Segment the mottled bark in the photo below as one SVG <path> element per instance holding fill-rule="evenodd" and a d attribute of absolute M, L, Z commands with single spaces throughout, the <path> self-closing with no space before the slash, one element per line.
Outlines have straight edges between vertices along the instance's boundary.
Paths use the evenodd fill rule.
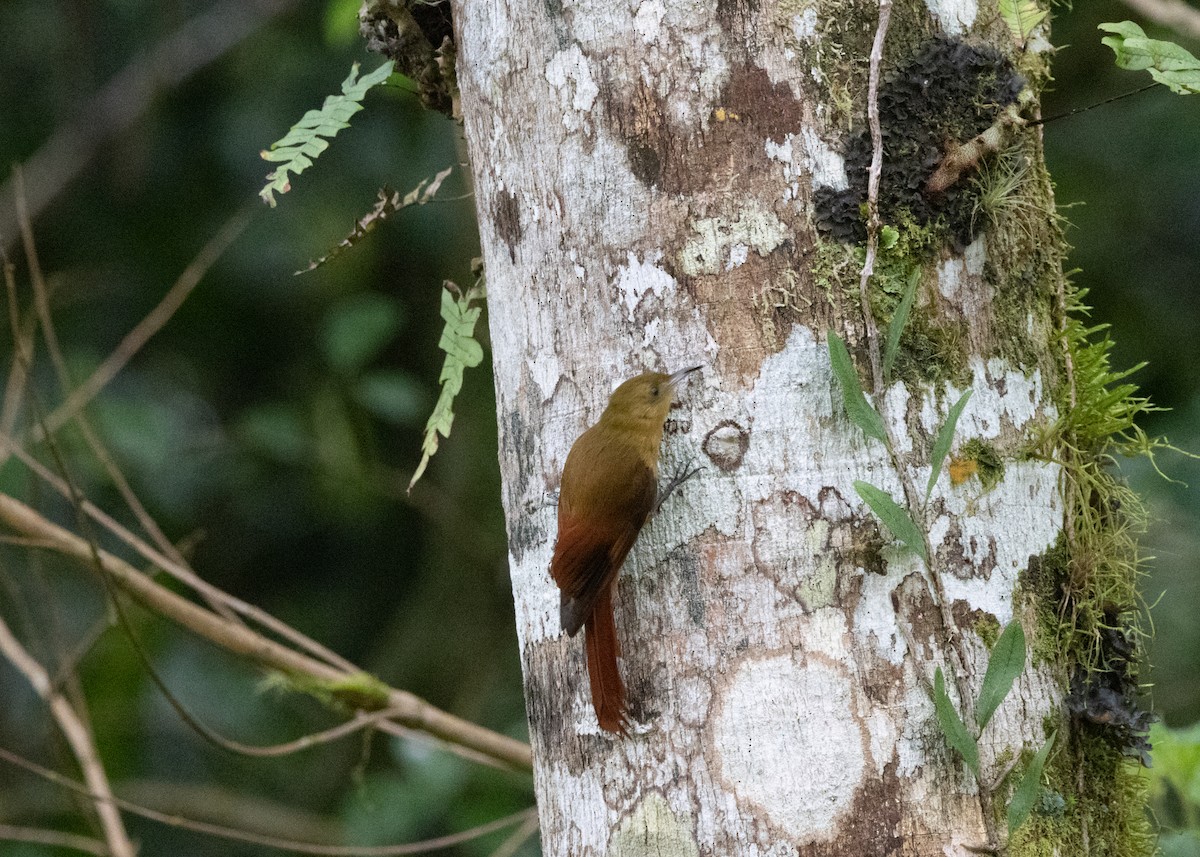
<path fill-rule="evenodd" d="M 962 685 L 977 690 L 988 653 L 979 631 L 1013 619 L 1017 574 L 1058 539 L 1063 519 L 1057 466 L 1017 456 L 1023 443 L 1055 418 L 1050 391 L 1059 381 L 1055 318 L 1056 251 L 1003 258 L 1000 232 L 925 256 L 916 311 L 945 371 L 921 374 L 921 351 L 906 351 L 909 368 L 876 404 L 897 439 L 896 459 L 919 487 L 929 478 L 929 447 L 950 405 L 968 386 L 975 391 L 957 432 L 998 452 L 1006 467 L 994 487 L 974 478 L 954 487 L 943 473 L 923 514 L 945 605 L 918 558 L 897 546 L 854 492 L 858 478 L 905 497 L 889 451 L 847 421 L 824 344 L 830 328 L 862 348 L 863 320 L 853 250 L 818 231 L 813 194 L 852 186 L 842 154 L 865 117 L 867 63 L 877 5 L 804 0 L 743 2 L 459 0 L 455 7 L 461 96 L 486 266 L 512 576 L 546 855 L 940 855 L 989 837 L 977 788 L 937 729 L 927 688 L 937 665 L 963 670 Z M 668 424 L 664 471 L 690 458 L 704 466 L 647 527 L 621 575 L 616 613 L 635 731 L 625 739 L 600 732 L 591 710 L 581 644 L 558 631 L 558 593 L 547 571 L 556 528 L 551 495 L 572 440 L 598 416 L 614 384 L 644 369 L 671 370 L 703 362 Z M 985 772 L 1044 740 L 1043 717 L 1060 705 L 1062 678 L 1031 666 L 981 738 Z M 1015 51 L 994 16 L 978 22 L 974 2 L 898 3 L 885 55 L 894 67 L 938 33 Z M 1006 291 L 1015 267 L 1029 283 L 1019 298 Z M 1040 153 L 1032 142 L 1032 174 L 1041 174 Z"/>

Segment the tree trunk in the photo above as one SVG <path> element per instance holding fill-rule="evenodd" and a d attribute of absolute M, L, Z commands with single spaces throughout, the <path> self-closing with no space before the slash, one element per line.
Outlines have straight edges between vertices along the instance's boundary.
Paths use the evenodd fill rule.
<path fill-rule="evenodd" d="M 972 3 L 898 2 L 886 38 L 880 104 L 888 156 L 881 180 L 879 258 L 869 289 L 870 327 L 858 289 L 866 235 L 861 213 L 872 146 L 866 124 L 870 51 L 880 12 L 876 2 L 494 2 L 461 0 L 455 5 L 461 97 L 485 258 L 511 568 L 546 855 L 947 855 L 1005 841 L 1004 808 L 1031 755 L 1065 722 L 1066 664 L 1039 647 L 1042 608 L 1026 578 L 1064 537 L 1064 472 L 1053 456 L 1029 454 L 1053 432 L 1071 377 L 1061 338 L 1065 297 L 1059 237 L 1036 132 L 1024 131 L 978 175 L 932 200 L 923 187 L 946 145 L 978 134 L 1026 83 L 1035 91 L 1048 79 L 1039 36 L 1023 51 L 994 13 Z M 598 417 L 614 384 L 645 369 L 670 371 L 702 362 L 667 425 L 663 472 L 691 459 L 703 467 L 647 526 L 621 574 L 615 611 L 634 728 L 629 738 L 601 732 L 592 711 L 582 643 L 559 632 L 558 593 L 547 571 L 557 525 L 552 496 L 572 440 Z M 937 667 L 968 724 L 997 629 L 1016 617 L 1038 654 L 979 738 L 983 787 L 947 743 L 930 698 Z M 868 394 L 876 387 L 867 340 L 876 324 L 878 348 L 911 275 L 917 298 L 890 376 L 874 399 L 890 441 L 868 439 L 847 412 L 830 364 L 827 330 L 847 340 Z M 1081 743 L 1063 739 L 1054 758 L 1081 784 L 1054 839 L 1063 854 L 1088 852 L 1089 835 Z M 857 479 L 889 492 L 923 531 L 929 568 L 859 498 Z M 950 464 L 924 502 L 934 440 L 951 405 L 969 388 Z M 988 185 L 1008 176 L 1017 191 L 987 198 Z"/>

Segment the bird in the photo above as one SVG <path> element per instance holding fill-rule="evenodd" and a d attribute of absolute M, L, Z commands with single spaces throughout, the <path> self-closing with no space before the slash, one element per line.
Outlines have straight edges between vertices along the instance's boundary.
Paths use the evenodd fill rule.
<path fill-rule="evenodd" d="M 647 371 L 622 383 L 614 390 L 600 419 L 578 437 L 568 454 L 562 472 L 558 504 L 558 533 L 549 572 L 560 591 L 560 624 L 570 638 L 584 629 L 586 660 L 593 705 L 599 726 L 606 732 L 628 735 L 628 717 L 625 689 L 617 664 L 620 649 L 616 635 L 612 599 L 619 570 L 658 501 L 658 465 L 665 422 L 677 391 L 689 375 L 702 367 L 695 366 L 670 374 Z M 677 481 L 664 492 L 664 500 Z"/>

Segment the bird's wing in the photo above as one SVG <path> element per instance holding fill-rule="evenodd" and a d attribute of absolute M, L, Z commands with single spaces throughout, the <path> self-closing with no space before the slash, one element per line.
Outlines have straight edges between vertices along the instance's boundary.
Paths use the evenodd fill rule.
<path fill-rule="evenodd" d="M 558 537 L 551 565 L 551 575 L 561 590 L 560 613 L 562 627 L 572 636 L 581 628 L 594 608 L 600 595 L 611 586 L 654 505 L 657 487 L 653 472 L 647 467 L 619 491 L 621 496 L 604 498 L 609 502 L 596 508 L 580 509 L 560 504 Z"/>

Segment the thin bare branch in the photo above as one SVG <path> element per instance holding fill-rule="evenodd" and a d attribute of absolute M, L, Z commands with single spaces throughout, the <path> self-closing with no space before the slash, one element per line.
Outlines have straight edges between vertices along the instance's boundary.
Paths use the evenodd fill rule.
<path fill-rule="evenodd" d="M 1200 9 L 1180 0 L 1122 0 L 1126 5 L 1158 24 L 1175 30 L 1184 35 L 1200 40 Z"/>
<path fill-rule="evenodd" d="M 468 761 L 502 770 L 512 770 L 512 765 L 470 748 L 418 731 L 408 728 L 392 720 L 384 720 L 375 725 L 379 731 L 392 736 L 419 743 L 432 748 L 452 753 Z"/>
<path fill-rule="evenodd" d="M 80 388 L 70 393 L 71 382 L 60 354 L 54 362 L 59 384 L 68 401 L 55 412 L 62 416 L 59 425 L 67 419 L 74 419 L 86 443 L 102 465 L 135 517 L 163 552 L 182 567 L 188 565 L 147 511 L 82 411 L 87 401 L 120 370 L 133 355 L 175 312 L 203 274 L 245 227 L 250 210 L 249 206 L 234 216 L 188 267 L 164 300 L 126 338 L 114 353 L 87 382 Z M 16 187 L 18 218 L 33 286 L 36 312 L 52 356 L 58 354 L 58 339 L 49 305 L 48 292 L 40 272 L 31 223 L 27 217 L 23 185 L 18 174 Z M 6 277 L 9 292 L 10 320 L 14 341 L 19 341 L 16 289 L 9 270 Z M 23 381 L 32 370 L 31 347 L 21 347 L 14 352 L 14 368 L 19 365 Z M 35 400 L 35 412 L 39 418 L 35 433 L 37 439 L 51 442 L 55 429 L 47 427 L 50 418 L 43 418 Z M 234 618 L 233 611 L 218 599 L 202 594 L 218 612 L 230 619 Z M 65 496 L 74 502 L 76 498 L 67 479 L 63 481 L 69 491 Z M 0 446 L 0 465 L 12 453 Z M 76 396 L 82 389 L 84 396 Z"/>
<path fill-rule="evenodd" d="M 15 826 L 0 823 L 0 841 L 22 842 L 69 849 L 104 857 L 109 854 L 108 848 L 103 841 L 89 837 L 52 830 Z"/>
<path fill-rule="evenodd" d="M 43 334 L 52 363 L 65 393 L 67 388 L 68 373 L 62 351 L 50 320 L 51 315 L 48 289 L 41 268 L 32 230 L 32 223 L 27 209 L 23 170 L 18 165 L 13 171 L 14 203 L 34 297 L 34 308 L 36 316 L 43 327 Z M 24 367 L 27 374 L 30 370 L 31 362 Z M 14 337 L 18 329 L 14 326 Z"/>
<path fill-rule="evenodd" d="M 280 850 L 323 857 L 401 857 L 426 853 L 449 848 L 525 822 L 536 815 L 536 810 L 532 807 L 482 825 L 457 833 L 416 842 L 389 846 L 328 846 L 277 838 L 159 812 L 109 795 L 106 800 L 114 806 L 136 815 L 171 826 L 235 841 L 246 842 Z M 0 747 L 0 759 L 79 794 L 83 794 L 94 800 L 100 799 L 80 783 L 21 757 Z"/>
<path fill-rule="evenodd" d="M 114 788 L 120 799 L 169 815 L 180 815 L 198 820 L 274 837 L 280 837 L 327 845 L 343 843 L 345 826 L 340 816 L 306 810 L 291 803 L 285 790 L 275 797 L 247 791 L 235 785 L 226 786 L 209 782 L 154 779 L 120 780 Z"/>
<path fill-rule="evenodd" d="M 510 857 L 539 829 L 539 822 L 537 816 L 533 814 L 507 838 L 500 845 L 489 857 Z"/>
<path fill-rule="evenodd" d="M 872 384 L 877 404 L 884 390 L 884 379 L 881 363 L 878 332 L 869 298 L 869 282 L 874 270 L 880 225 L 878 199 L 883 156 L 882 136 L 879 117 L 878 94 L 884 45 L 890 22 L 892 0 L 879 0 L 879 18 L 870 56 L 867 113 L 872 142 L 872 158 L 869 169 L 867 205 L 868 211 L 866 256 L 860 279 L 860 296 L 872 373 Z"/>
<path fill-rule="evenodd" d="M 136 852 L 129 838 L 116 805 L 101 761 L 91 739 L 90 732 L 66 698 L 54 690 L 47 672 L 25 649 L 11 632 L 4 620 L 0 617 L 0 652 L 29 682 L 37 695 L 47 703 L 53 718 L 66 740 L 78 762 L 86 783 L 89 797 L 93 800 L 111 857 L 135 857 Z"/>
<path fill-rule="evenodd" d="M 8 310 L 14 345 L 14 358 L 25 354 L 25 360 L 13 359 L 5 386 L 3 402 L 0 406 L 0 434 L 12 435 L 18 417 L 28 375 L 25 368 L 32 360 L 35 326 L 34 316 L 30 314 L 22 321 L 20 316 L 14 267 L 7 255 L 0 248 L 0 261 L 2 265 L 7 295 Z M 6 459 L 6 455 L 0 453 L 0 465 Z"/>
<path fill-rule="evenodd" d="M 73 390 L 63 403 L 47 416 L 44 427 L 39 426 L 32 437 L 39 442 L 48 433 L 54 433 L 83 409 L 121 370 L 129 361 L 169 320 L 182 305 L 210 268 L 242 233 L 250 220 L 250 208 L 247 206 L 232 216 L 219 231 L 200 251 L 157 305 L 125 336 L 119 344 L 85 381 Z"/>
<path fill-rule="evenodd" d="M 258 607 L 247 603 L 210 584 L 185 565 L 173 561 L 138 537 L 88 500 L 82 499 L 81 504 L 84 513 L 144 559 L 189 586 L 205 599 L 215 599 L 267 629 L 335 667 L 348 672 L 355 672 L 356 668 L 349 661 Z M 71 498 L 69 486 L 11 439 L 0 435 L 0 456 L 9 453 L 16 457 L 37 476 L 65 498 Z"/>
<path fill-rule="evenodd" d="M 872 157 L 868 174 L 866 257 L 860 277 L 860 297 L 871 363 L 873 390 L 877 405 L 881 404 L 885 388 L 880 356 L 878 332 L 869 299 L 869 282 L 874 270 L 880 226 L 878 201 L 883 159 L 882 130 L 880 124 L 878 97 L 884 46 L 890 22 L 893 0 L 879 0 L 879 17 L 870 56 L 867 112 L 872 144 Z M 950 656 L 958 661 L 953 673 L 963 704 L 969 706 L 970 693 L 967 684 L 966 658 L 962 640 L 940 577 L 927 561 L 925 565 L 926 575 L 934 599 L 940 610 Z M 891 423 L 885 423 L 889 453 L 903 489 L 908 508 L 915 513 L 924 505 L 909 468 L 903 466 L 896 453 L 899 446 Z M 991 791 L 980 783 L 979 798 L 981 812 L 990 843 L 998 842 Z M 928 527 L 922 527 L 927 557 L 935 556 L 929 543 Z"/>
<path fill-rule="evenodd" d="M 100 567 L 116 585 L 151 610 L 161 614 L 230 652 L 286 674 L 298 674 L 329 683 L 346 682 L 364 674 L 360 671 L 340 669 L 293 650 L 242 625 L 231 622 L 158 584 L 121 559 L 103 551 L 97 551 Z M 531 770 L 531 752 L 528 745 L 442 711 L 409 692 L 388 688 L 386 706 L 397 710 L 396 720 L 406 727 L 428 733 L 440 739 L 478 751 L 519 770 Z M 94 573 L 100 573 L 93 560 L 93 548 L 84 539 L 46 519 L 35 510 L 7 495 L 0 494 L 0 521 L 19 534 L 49 543 L 55 551 L 74 559 Z"/>
<path fill-rule="evenodd" d="M 253 746 L 242 744 L 236 744 L 237 751 L 246 755 L 261 757 L 272 757 L 288 755 L 343 738 L 362 730 L 376 726 L 380 723 L 402 713 L 396 709 L 388 708 L 373 712 L 359 712 L 350 720 L 325 730 L 305 735 L 292 741 L 268 746 Z"/>

